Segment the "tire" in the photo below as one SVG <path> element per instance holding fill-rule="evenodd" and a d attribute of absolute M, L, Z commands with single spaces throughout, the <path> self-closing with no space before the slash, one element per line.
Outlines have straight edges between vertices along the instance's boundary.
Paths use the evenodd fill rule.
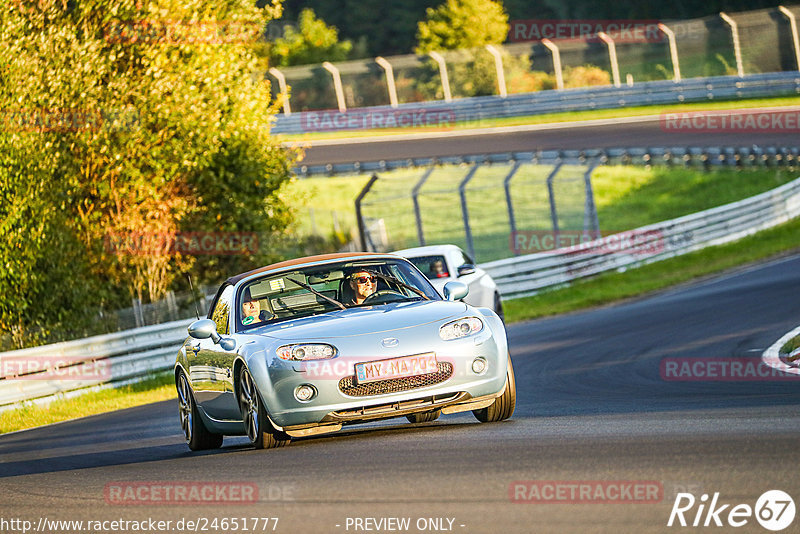
<path fill-rule="evenodd" d="M 242 365 L 239 372 L 238 395 L 239 404 L 246 433 L 252 445 L 257 449 L 266 449 L 282 447 L 290 443 L 290 437 L 284 433 L 275 429 L 267 416 L 266 409 L 251 375 L 246 367 Z"/>
<path fill-rule="evenodd" d="M 515 379 L 510 356 L 508 358 L 508 366 L 506 386 L 501 396 L 496 399 L 491 405 L 485 408 L 477 410 L 473 410 L 473 415 L 481 422 L 495 422 L 505 420 L 511 417 L 515 409 L 516 397 Z"/>
<path fill-rule="evenodd" d="M 212 449 L 220 447 L 223 441 L 223 435 L 210 432 L 205 426 L 198 412 L 198 409 L 186 376 L 184 372 L 180 372 L 176 383 L 179 405 L 179 416 L 185 439 L 189 448 L 194 451 Z"/>
<path fill-rule="evenodd" d="M 441 414 L 441 410 L 434 410 L 436 411 L 425 412 L 406 415 L 406 417 L 410 423 L 414 423 L 415 424 L 420 423 L 431 422 L 439 418 Z"/>
<path fill-rule="evenodd" d="M 505 319 L 504 314 L 501 298 L 499 293 L 495 293 L 494 298 L 494 309 L 495 313 L 499 316 L 502 322 L 505 323 Z"/>

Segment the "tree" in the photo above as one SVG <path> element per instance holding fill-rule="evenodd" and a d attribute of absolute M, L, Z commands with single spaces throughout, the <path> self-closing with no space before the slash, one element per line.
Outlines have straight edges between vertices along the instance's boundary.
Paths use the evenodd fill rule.
<path fill-rule="evenodd" d="M 501 3 L 493 0 L 448 0 L 437 8 L 427 8 L 426 19 L 418 24 L 416 53 L 422 54 L 437 50 L 450 50 L 472 48 L 490 44 L 499 44 L 505 41 L 508 31 L 508 18 Z"/>
<path fill-rule="evenodd" d="M 278 1 L 258 9 L 251 0 L 227 0 L 211 4 L 200 0 L 14 0 L 0 9 L 0 110 L 4 111 L 0 143 L 0 217 L 0 330 L 13 333 L 18 346 L 42 323 L 52 330 L 76 328 L 102 305 L 129 303 L 130 296 L 156 300 L 168 289 L 177 275 L 195 265 L 196 279 L 217 278 L 222 264 L 244 270 L 267 254 L 269 239 L 280 239 L 289 220 L 288 211 L 276 194 L 288 177 L 293 157 L 268 134 L 276 109 L 267 84 L 253 76 L 257 64 L 252 46 L 269 20 L 281 14 Z M 259 251 L 224 259 L 176 254 L 169 244 L 179 232 L 248 232 L 260 234 Z"/>
<path fill-rule="evenodd" d="M 301 11 L 296 28 L 290 25 L 286 26 L 284 36 L 275 40 L 268 48 L 272 66 L 287 66 L 340 61 L 347 59 L 353 47 L 350 41 L 338 41 L 338 28 L 328 25 L 317 17 L 312 9 L 306 8 Z"/>

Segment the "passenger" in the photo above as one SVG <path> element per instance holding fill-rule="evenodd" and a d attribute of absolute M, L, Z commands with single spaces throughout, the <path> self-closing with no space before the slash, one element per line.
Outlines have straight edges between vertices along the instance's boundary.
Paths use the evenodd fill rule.
<path fill-rule="evenodd" d="M 445 268 L 443 260 L 435 260 L 431 265 L 431 270 L 432 278 L 445 278 L 449 275 Z"/>

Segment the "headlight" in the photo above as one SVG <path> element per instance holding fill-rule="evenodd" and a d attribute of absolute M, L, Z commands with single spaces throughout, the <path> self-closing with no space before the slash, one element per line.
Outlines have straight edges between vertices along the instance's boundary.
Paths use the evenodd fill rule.
<path fill-rule="evenodd" d="M 481 331 L 483 327 L 482 321 L 477 318 L 471 317 L 457 320 L 446 324 L 440 327 L 439 334 L 442 340 L 450 340 L 465 337 Z"/>
<path fill-rule="evenodd" d="M 333 358 L 336 354 L 336 348 L 327 344 L 297 344 L 293 345 L 287 345 L 279 347 L 276 351 L 278 357 L 284 360 L 297 361 L 320 360 Z"/>

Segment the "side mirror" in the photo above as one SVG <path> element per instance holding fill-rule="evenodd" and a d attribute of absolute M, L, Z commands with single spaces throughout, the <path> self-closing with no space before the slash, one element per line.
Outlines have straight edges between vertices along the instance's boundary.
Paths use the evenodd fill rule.
<path fill-rule="evenodd" d="M 215 344 L 219 344 L 223 349 L 229 351 L 235 349 L 236 343 L 233 339 L 220 336 L 216 329 L 216 325 L 214 321 L 210 319 L 200 319 L 190 324 L 188 328 L 188 332 L 190 336 L 196 339 L 205 339 L 210 337 Z"/>
<path fill-rule="evenodd" d="M 205 339 L 211 337 L 213 340 L 214 334 L 217 334 L 215 321 L 206 318 L 197 320 L 190 324 L 188 328 L 188 332 L 190 336 L 196 339 Z"/>
<path fill-rule="evenodd" d="M 476 267 L 472 264 L 462 264 L 457 270 L 459 277 L 476 273 Z"/>
<path fill-rule="evenodd" d="M 454 301 L 459 300 L 467 296 L 469 289 L 467 285 L 461 282 L 453 281 L 446 283 L 443 289 L 443 293 L 446 300 L 450 301 Z"/>

